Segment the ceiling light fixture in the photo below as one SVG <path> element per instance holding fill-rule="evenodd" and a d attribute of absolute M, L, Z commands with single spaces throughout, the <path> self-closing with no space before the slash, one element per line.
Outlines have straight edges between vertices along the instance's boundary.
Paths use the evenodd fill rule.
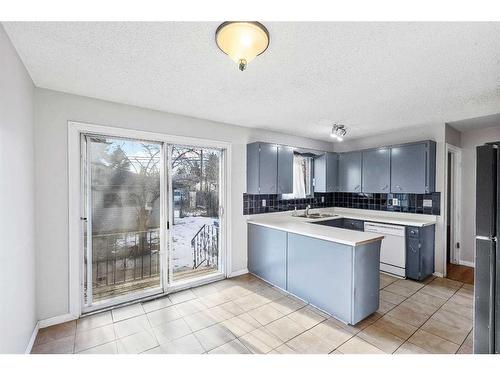
<path fill-rule="evenodd" d="M 333 139 L 334 137 L 337 141 L 341 142 L 346 135 L 347 134 L 347 130 L 344 125 L 338 124 L 334 124 L 332 128 L 331 134 L 330 134 Z"/>
<path fill-rule="evenodd" d="M 266 28 L 260 22 L 240 21 L 223 22 L 216 30 L 216 42 L 219 49 L 229 56 L 231 59 L 237 63 L 241 71 L 245 70 L 249 62 L 266 50 L 269 44 L 269 34 Z"/>

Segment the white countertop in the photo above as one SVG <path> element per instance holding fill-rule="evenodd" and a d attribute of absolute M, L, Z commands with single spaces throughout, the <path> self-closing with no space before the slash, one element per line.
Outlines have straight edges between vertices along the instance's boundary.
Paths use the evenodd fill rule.
<path fill-rule="evenodd" d="M 410 214 L 376 211 L 372 211 L 366 214 L 366 210 L 338 208 L 330 209 L 311 209 L 310 212 L 324 212 L 333 213 L 339 215 L 338 217 L 361 220 L 365 221 L 376 222 L 398 225 L 420 227 L 436 224 L 436 216 L 430 215 Z M 373 213 L 377 212 L 377 214 Z"/>
<path fill-rule="evenodd" d="M 291 216 L 291 212 L 287 215 L 263 215 L 255 216 L 249 219 L 247 223 L 265 226 L 271 228 L 288 232 L 343 244 L 350 246 L 354 246 L 375 241 L 381 240 L 385 237 L 378 234 L 356 231 L 315 224 L 311 222 L 337 218 L 337 217 L 317 219 L 313 219 L 296 217 Z"/>
<path fill-rule="evenodd" d="M 356 219 L 366 221 L 386 223 L 395 225 L 412 226 L 420 227 L 435 224 L 436 220 L 436 216 L 421 217 L 425 215 L 403 214 L 401 213 L 371 214 L 359 210 L 332 208 L 324 208 L 320 209 L 311 209 L 310 213 L 318 212 L 331 214 L 336 216 L 313 219 L 296 217 L 292 216 L 293 211 L 274 213 L 253 215 L 248 219 L 248 223 L 264 226 L 297 234 L 339 243 L 351 246 L 355 246 L 366 243 L 383 239 L 383 236 L 377 234 L 315 224 L 312 222 L 343 218 Z M 299 210 L 299 214 L 303 213 L 303 210 Z"/>

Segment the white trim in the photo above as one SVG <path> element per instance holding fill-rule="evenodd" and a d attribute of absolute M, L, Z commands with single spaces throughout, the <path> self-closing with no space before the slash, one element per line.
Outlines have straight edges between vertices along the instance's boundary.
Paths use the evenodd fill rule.
<path fill-rule="evenodd" d="M 458 264 L 461 262 L 461 253 L 460 248 L 456 248 L 456 244 L 460 243 L 462 246 L 461 239 L 460 223 L 462 212 L 461 185 L 462 161 L 462 149 L 447 143 L 445 145 L 444 186 L 443 197 L 443 205 L 444 209 L 443 214 L 443 220 L 444 226 L 442 234 L 443 244 L 443 274 L 446 278 L 447 270 L 447 232 L 447 211 L 448 207 L 447 203 L 448 181 L 448 153 L 453 153 L 454 172 L 453 179 L 454 195 L 452 198 L 453 212 L 452 237 L 450 241 L 452 245 L 451 252 L 452 260 Z"/>
<path fill-rule="evenodd" d="M 231 144 L 230 142 L 192 137 L 179 136 L 147 131 L 135 130 L 124 128 L 73 121 L 68 121 L 68 125 L 70 129 L 76 129 L 80 132 L 84 132 L 107 136 L 113 135 L 133 139 L 140 139 L 152 141 L 164 142 L 168 144 L 176 144 L 214 148 L 230 148 Z"/>
<path fill-rule="evenodd" d="M 39 322 L 36 322 L 36 323 L 29 341 L 27 346 L 25 350 L 25 354 L 30 354 L 31 352 L 36 338 L 40 327 L 39 326 Z"/>
<path fill-rule="evenodd" d="M 170 293 L 171 283 L 173 278 L 172 271 L 173 273 L 172 260 L 172 251 L 170 251 L 173 242 L 172 237 L 172 230 L 171 226 L 173 222 L 174 211 L 168 206 L 168 202 L 173 202 L 172 181 L 172 174 L 168 172 L 168 167 L 172 165 L 172 145 L 170 144 L 164 143 L 165 153 L 163 157 L 167 159 L 163 169 L 165 185 L 164 194 L 163 192 L 166 210 L 164 212 L 164 216 L 166 216 L 166 221 L 170 224 L 165 224 L 165 229 L 163 232 L 165 240 L 162 244 L 164 249 L 163 253 L 166 257 L 164 256 L 162 261 L 165 262 L 166 267 L 164 267 L 164 290 L 166 294 Z"/>
<path fill-rule="evenodd" d="M 165 295 L 184 290 L 194 288 L 198 286 L 222 280 L 226 278 L 225 274 L 219 273 L 213 273 L 215 274 L 210 274 L 202 276 L 197 278 L 189 279 L 184 282 L 175 282 L 170 285 L 168 291 Z"/>
<path fill-rule="evenodd" d="M 224 247 L 226 263 L 223 276 L 231 274 L 232 264 L 231 232 L 232 228 L 231 215 L 232 210 L 231 203 L 231 178 L 232 146 L 230 142 L 164 134 L 146 131 L 133 130 L 111 126 L 100 125 L 74 121 L 68 121 L 68 219 L 69 241 L 69 314 L 44 320 L 44 324 L 51 325 L 78 318 L 82 312 L 82 305 L 80 295 L 82 283 L 82 273 L 80 269 L 80 263 L 82 256 L 81 236 L 82 237 L 80 214 L 81 203 L 80 190 L 81 186 L 80 161 L 80 133 L 87 133 L 113 136 L 119 136 L 128 138 L 162 142 L 166 144 L 185 144 L 193 146 L 217 148 L 224 149 L 225 168 L 225 205 L 224 209 L 225 219 L 225 243 Z"/>
<path fill-rule="evenodd" d="M 243 268 L 245 269 L 241 269 L 237 271 L 233 272 L 229 274 L 228 273 L 228 277 L 236 277 L 250 272 L 249 271 L 247 268 Z"/>
<path fill-rule="evenodd" d="M 443 273 L 438 272 L 434 272 L 433 275 L 439 277 L 443 278 L 444 277 Z"/>
<path fill-rule="evenodd" d="M 62 316 L 80 317 L 81 311 L 81 301 L 80 288 L 82 284 L 80 265 L 80 261 L 83 249 L 82 242 L 82 235 L 80 214 L 81 204 L 81 184 L 80 161 L 81 157 L 80 142 L 80 129 L 78 125 L 70 122 L 68 124 L 68 190 L 68 210 L 69 252 L 68 256 L 69 262 L 69 275 L 68 279 L 69 283 L 68 287 L 69 293 L 69 313 Z M 59 317 L 53 317 L 40 322 L 47 322 L 46 326 L 53 325 L 52 320 L 57 321 Z"/>
<path fill-rule="evenodd" d="M 45 319 L 39 321 L 39 329 L 63 323 L 76 319 L 80 316 L 75 316 L 71 314 L 64 314 Z"/>
<path fill-rule="evenodd" d="M 81 313 L 86 315 L 101 310 L 115 306 L 119 305 L 123 305 L 129 303 L 133 303 L 142 299 L 154 296 L 162 295 L 164 292 L 160 285 L 156 287 L 150 288 L 129 293 L 128 294 L 106 299 L 106 300 L 95 302 L 88 306 L 84 306 L 82 303 L 82 309 Z"/>
<path fill-rule="evenodd" d="M 223 240 L 225 263 L 223 271 L 226 277 L 232 273 L 232 200 L 232 188 L 231 190 L 232 182 L 231 168 L 232 162 L 232 145 L 227 143 L 223 157 L 223 163 L 224 161 L 223 170 L 224 176 L 223 176 L 225 183 L 223 184 L 225 189 L 223 192 L 224 195 L 223 200 L 224 204 L 222 214 L 224 217 L 222 221 L 224 224 L 224 240 Z"/>
<path fill-rule="evenodd" d="M 470 267 L 474 268 L 475 266 L 474 262 L 467 261 L 461 260 L 459 260 L 459 265 L 467 266 Z"/>

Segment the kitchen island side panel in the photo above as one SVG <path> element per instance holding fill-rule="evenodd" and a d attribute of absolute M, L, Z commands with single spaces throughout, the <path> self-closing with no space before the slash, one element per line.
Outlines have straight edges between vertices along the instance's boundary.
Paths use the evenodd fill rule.
<path fill-rule="evenodd" d="M 350 324 L 352 313 L 351 309 L 352 303 L 352 261 L 353 247 L 305 236 L 288 233 L 288 257 L 287 261 L 288 281 L 288 291 L 343 321 Z"/>
<path fill-rule="evenodd" d="M 286 274 L 287 232 L 269 228 L 263 226 L 248 224 L 248 267 L 249 271 L 274 285 L 286 290 L 287 275 Z"/>
<path fill-rule="evenodd" d="M 369 243 L 358 245 L 353 254 L 354 259 L 353 264 L 353 285 L 354 291 L 352 324 L 355 324 L 365 318 L 379 309 L 380 268 L 379 270 L 380 260 L 380 253 L 381 241 L 378 241 Z"/>

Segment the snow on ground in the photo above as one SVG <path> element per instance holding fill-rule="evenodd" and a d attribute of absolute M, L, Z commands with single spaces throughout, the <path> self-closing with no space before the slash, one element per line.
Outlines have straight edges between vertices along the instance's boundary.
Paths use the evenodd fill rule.
<path fill-rule="evenodd" d="M 218 218 L 201 217 L 183 217 L 185 218 L 174 217 L 174 224 L 172 228 L 173 252 L 172 256 L 173 258 L 173 267 L 174 271 L 193 267 L 193 252 L 191 246 L 191 240 L 204 224 L 211 225 L 218 221 Z"/>

